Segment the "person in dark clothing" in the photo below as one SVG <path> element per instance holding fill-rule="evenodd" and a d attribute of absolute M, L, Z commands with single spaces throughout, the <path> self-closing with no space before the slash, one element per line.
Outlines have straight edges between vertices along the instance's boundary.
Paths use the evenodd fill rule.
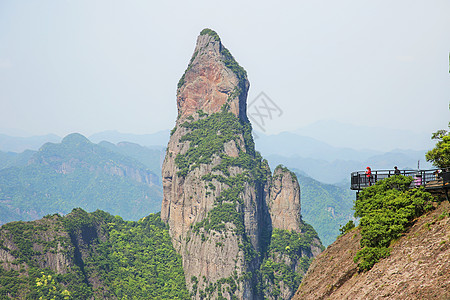
<path fill-rule="evenodd" d="M 401 172 L 397 167 L 396 165 L 394 168 L 394 175 L 400 175 L 401 173 Z"/>

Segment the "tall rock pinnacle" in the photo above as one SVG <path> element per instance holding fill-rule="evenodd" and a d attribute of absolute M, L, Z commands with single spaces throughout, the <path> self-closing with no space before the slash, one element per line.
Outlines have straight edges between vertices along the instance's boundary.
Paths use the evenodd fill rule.
<path fill-rule="evenodd" d="M 235 60 L 228 50 L 223 46 L 219 37 L 215 32 L 209 29 L 204 29 L 198 38 L 194 53 L 184 74 L 178 83 L 177 104 L 179 117 L 183 119 L 200 110 L 208 114 L 219 112 L 224 105 L 229 105 L 230 112 L 244 120 L 247 120 L 246 111 L 246 101 L 249 84 L 246 72 Z"/>
<path fill-rule="evenodd" d="M 161 219 L 169 224 L 169 230 L 174 247 L 182 256 L 187 286 L 195 299 L 209 297 L 231 299 L 235 296 L 239 299 L 262 299 L 265 293 L 279 288 L 280 280 L 263 280 L 259 271 L 270 248 L 272 230 L 279 227 L 284 233 L 292 229 L 301 237 L 300 192 L 296 179 L 282 170 L 276 174 L 281 181 L 272 186 L 272 176 L 268 164 L 255 149 L 251 131 L 251 125 L 246 116 L 246 101 L 249 84 L 245 70 L 235 60 L 228 50 L 223 46 L 217 33 L 206 28 L 200 34 L 192 57 L 184 74 L 178 83 L 177 96 L 178 117 L 171 135 L 162 169 L 164 196 L 161 211 Z M 309 251 L 296 250 L 294 268 L 298 258 L 313 256 Z M 284 295 L 288 295 L 298 287 L 283 286 Z M 288 177 L 293 184 L 283 184 Z M 272 255 L 283 255 L 274 249 Z M 284 264 L 287 260 L 283 258 L 279 263 Z M 285 208 L 294 210 L 285 213 Z M 272 225 L 272 214 L 276 222 Z M 267 287 L 263 289 L 260 283 Z"/>

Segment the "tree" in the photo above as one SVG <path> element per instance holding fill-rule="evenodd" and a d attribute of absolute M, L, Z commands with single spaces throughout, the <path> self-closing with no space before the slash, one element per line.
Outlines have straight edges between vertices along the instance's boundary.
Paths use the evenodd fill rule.
<path fill-rule="evenodd" d="M 426 153 L 426 157 L 427 161 L 432 161 L 433 165 L 439 168 L 445 168 L 450 167 L 450 132 L 446 130 L 439 130 L 431 135 L 433 139 L 438 141 L 435 147 L 431 150 Z M 450 130 L 450 122 L 448 126 Z M 450 104 L 449 107 L 450 110 Z"/>

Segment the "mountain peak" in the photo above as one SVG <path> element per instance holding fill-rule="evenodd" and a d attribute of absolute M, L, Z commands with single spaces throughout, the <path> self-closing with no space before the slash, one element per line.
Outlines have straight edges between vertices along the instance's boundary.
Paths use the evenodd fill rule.
<path fill-rule="evenodd" d="M 91 143 L 86 137 L 78 133 L 72 133 L 63 138 L 62 142 L 60 143 L 65 144 L 76 145 L 89 144 Z"/>
<path fill-rule="evenodd" d="M 228 50 L 224 47 L 218 34 L 214 31 L 208 28 L 201 31 L 197 39 L 196 47 L 186 70 L 178 83 L 177 96 L 178 116 L 183 120 L 200 110 L 207 114 L 211 114 L 225 110 L 231 112 L 243 120 L 247 120 L 246 111 L 246 101 L 249 84 L 246 71 L 237 62 Z"/>
<path fill-rule="evenodd" d="M 218 34 L 213 30 L 208 28 L 203 29 L 200 33 L 200 36 L 207 35 L 208 35 L 214 38 L 214 40 L 218 41 L 219 42 L 220 42 L 220 38 Z"/>

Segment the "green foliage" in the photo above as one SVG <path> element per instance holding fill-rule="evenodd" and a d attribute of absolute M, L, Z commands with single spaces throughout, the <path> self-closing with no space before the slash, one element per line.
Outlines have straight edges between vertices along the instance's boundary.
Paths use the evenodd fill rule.
<path fill-rule="evenodd" d="M 298 287 L 302 279 L 303 275 L 307 270 L 313 259 L 304 255 L 309 252 L 314 240 L 318 240 L 318 236 L 314 229 L 308 224 L 304 223 L 301 227 L 299 232 L 283 230 L 277 228 L 273 229 L 270 244 L 267 252 L 259 271 L 259 274 L 261 282 L 258 288 L 260 293 L 270 295 L 276 299 L 280 298 L 281 292 L 281 281 L 286 286 L 290 287 L 294 292 Z"/>
<path fill-rule="evenodd" d="M 269 251 L 274 252 L 280 253 L 284 254 L 288 256 L 292 259 L 298 259 L 302 252 L 302 250 L 305 251 L 309 250 L 312 243 L 314 239 L 318 239 L 318 236 L 314 229 L 311 225 L 304 223 L 301 227 L 299 233 L 294 231 L 290 231 L 274 228 L 272 233 L 271 242 L 269 246 Z"/>
<path fill-rule="evenodd" d="M 200 33 L 200 35 L 209 35 L 213 37 L 215 41 L 219 41 L 220 43 L 220 38 L 216 32 L 215 31 L 208 28 L 203 29 Z"/>
<path fill-rule="evenodd" d="M 388 256 L 390 243 L 401 236 L 410 225 L 413 219 L 421 215 L 425 212 L 431 209 L 431 201 L 434 199 L 432 195 L 424 191 L 423 187 L 416 189 L 409 189 L 412 178 L 399 175 L 379 181 L 373 186 L 367 188 L 360 192 L 359 196 L 355 204 L 355 217 L 361 217 L 360 222 L 361 233 L 362 237 L 361 242 L 363 249 L 359 251 L 354 259 L 358 264 L 360 270 L 368 270 L 380 259 Z"/>
<path fill-rule="evenodd" d="M 281 262 L 276 262 L 269 258 L 265 259 L 260 268 L 260 272 L 263 283 L 263 293 L 267 295 L 271 295 L 275 299 L 279 299 L 281 294 L 281 290 L 280 285 L 282 281 L 286 287 L 287 286 L 293 290 L 296 290 L 300 284 L 303 277 L 302 273 L 298 271 L 297 272 L 291 267 Z M 308 267 L 312 260 L 307 258 L 300 258 L 305 262 Z M 307 269 L 302 271 L 306 272 Z"/>
<path fill-rule="evenodd" d="M 39 299 L 71 299 L 71 293 L 66 289 L 62 290 L 61 285 L 55 282 L 55 278 L 51 275 L 47 275 L 43 272 L 41 272 L 42 276 L 40 278 L 36 278 L 36 282 L 37 292 Z"/>
<path fill-rule="evenodd" d="M 371 269 L 380 259 L 388 257 L 390 254 L 390 249 L 387 247 L 371 247 L 367 246 L 358 251 L 355 257 L 354 258 L 355 263 L 358 263 L 358 266 L 361 271 L 367 271 Z"/>
<path fill-rule="evenodd" d="M 8 294 L 15 298 L 39 299 L 40 295 L 44 298 L 67 299 L 115 298 L 122 299 L 189 299 L 189 294 L 186 288 L 181 258 L 173 248 L 167 227 L 160 219 L 159 214 L 151 215 L 136 222 L 124 221 L 119 217 L 114 217 L 102 211 L 87 213 L 80 209 L 75 209 L 72 213 L 64 217 L 56 216 L 48 216 L 44 220 L 26 223 L 18 222 L 7 224 L 1 227 L 0 235 L 10 236 L 19 250 L 11 251 L 12 256 L 19 257 L 17 264 L 26 267 L 23 272 L 0 270 L 0 298 Z M 67 253 L 67 257 L 74 259 L 74 264 L 68 268 L 68 274 L 56 274 L 48 269 L 40 269 L 37 262 L 43 260 L 41 256 L 54 250 Z M 53 241 L 43 241 L 40 236 L 58 237 Z M 42 252 L 32 250 L 37 245 L 45 246 Z"/>
<path fill-rule="evenodd" d="M 341 235 L 343 235 L 355 228 L 355 224 L 354 224 L 353 220 L 350 220 L 348 223 L 343 226 L 340 226 L 339 232 L 340 230 Z"/>
<path fill-rule="evenodd" d="M 439 130 L 431 135 L 433 139 L 438 141 L 435 147 L 431 150 L 426 153 L 426 157 L 427 161 L 432 161 L 433 165 L 439 168 L 446 168 L 450 167 L 450 132 L 446 130 Z M 447 127 L 450 128 L 450 121 Z M 450 103 L 449 105 L 449 111 L 450 109 Z"/>
<path fill-rule="evenodd" d="M 450 133 L 443 131 L 438 131 L 433 135 L 433 139 L 437 139 L 438 141 L 435 147 L 431 150 L 426 153 L 426 157 L 427 161 L 432 161 L 433 165 L 439 168 L 445 168 L 450 166 Z"/>
<path fill-rule="evenodd" d="M 236 231 L 239 235 L 244 233 L 243 214 L 236 211 L 236 203 L 222 203 L 217 205 L 208 213 L 208 217 L 204 219 L 199 223 L 195 224 L 194 228 L 194 232 L 198 232 L 201 227 L 207 232 L 214 230 L 218 232 L 222 232 L 226 229 L 225 224 L 230 222 L 236 226 Z"/>
<path fill-rule="evenodd" d="M 120 299 L 125 297 L 135 299 L 188 299 L 181 259 L 174 249 L 172 245 L 167 226 L 160 220 L 159 214 L 154 214 L 135 222 L 126 222 L 118 220 L 106 225 L 109 230 L 109 237 L 108 241 L 98 246 L 97 256 L 93 257 L 91 264 L 101 274 L 106 286 L 110 287 L 111 294 Z"/>
<path fill-rule="evenodd" d="M 17 259 L 11 263 L 19 266 L 21 271 L 15 273 L 0 268 L 0 295 L 7 295 L 3 292 L 5 291 L 14 298 L 28 297 L 35 298 L 39 296 L 46 298 L 50 295 L 56 299 L 70 299 L 71 296 L 77 299 L 89 299 L 92 295 L 92 291 L 86 283 L 85 278 L 82 271 L 77 264 L 71 267 L 71 274 L 55 274 L 53 270 L 40 268 L 40 262 L 45 261 L 47 254 L 55 254 L 60 252 L 64 255 L 73 256 L 73 247 L 69 238 L 64 233 L 64 227 L 60 216 L 59 215 L 48 216 L 43 220 L 32 222 L 14 222 L 3 225 L 0 230 L 0 235 L 8 237 L 14 244 L 17 250 L 4 249 Z M 62 286 L 70 286 L 70 291 L 64 292 L 67 289 Z M 47 284 L 42 280 L 44 275 L 47 279 Z"/>
<path fill-rule="evenodd" d="M 190 145 L 189 150 L 184 154 L 178 154 L 175 160 L 176 165 L 179 168 L 178 175 L 184 177 L 189 172 L 200 166 L 200 164 L 207 164 L 211 163 L 213 155 L 223 152 L 225 143 L 234 140 L 237 145 L 239 135 L 243 132 L 244 128 L 237 117 L 228 112 L 219 112 L 193 122 L 186 122 L 180 125 L 191 130 L 179 140 L 180 142 L 189 141 Z"/>
<path fill-rule="evenodd" d="M 246 77 L 247 79 L 247 74 L 244 68 L 239 65 L 227 48 L 223 47 L 221 52 L 223 59 L 223 61 L 226 67 L 232 70 L 239 80 L 239 81 L 243 81 Z"/>

